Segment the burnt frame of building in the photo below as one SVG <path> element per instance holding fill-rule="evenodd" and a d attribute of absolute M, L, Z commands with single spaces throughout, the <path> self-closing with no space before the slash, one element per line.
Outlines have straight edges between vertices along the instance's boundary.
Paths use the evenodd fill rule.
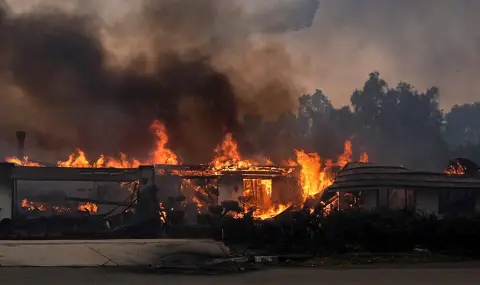
<path fill-rule="evenodd" d="M 226 178 L 230 179 L 234 178 L 242 180 L 245 179 L 271 179 L 273 186 L 286 183 L 292 178 L 291 174 L 295 168 L 289 167 L 267 166 L 257 166 L 249 170 L 238 170 L 230 169 L 222 171 L 214 171 L 207 165 L 153 165 L 141 166 L 137 168 L 66 168 L 49 166 L 41 167 L 17 166 L 11 163 L 0 163 L 0 220 L 7 219 L 16 220 L 19 201 L 19 197 L 17 197 L 17 181 L 21 180 L 38 181 L 77 181 L 100 182 L 139 182 L 139 190 L 136 195 L 141 196 L 144 191 L 152 187 L 156 187 L 162 192 L 162 185 L 157 185 L 161 179 L 172 179 L 177 181 L 179 195 L 181 191 L 181 179 L 188 179 L 197 180 L 216 179 L 219 184 L 222 179 Z"/>

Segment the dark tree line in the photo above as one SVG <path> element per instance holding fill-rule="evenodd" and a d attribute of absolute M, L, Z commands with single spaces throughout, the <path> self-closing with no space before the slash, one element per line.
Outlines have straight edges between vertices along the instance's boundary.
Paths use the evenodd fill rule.
<path fill-rule="evenodd" d="M 423 92 L 418 91 L 411 85 L 405 82 L 400 82 L 393 88 L 388 86 L 378 72 L 372 72 L 361 89 L 355 90 L 351 96 L 351 106 L 335 108 L 325 93 L 318 89 L 314 94 L 300 96 L 298 114 L 285 114 L 274 122 L 266 122 L 259 116 L 245 116 L 245 125 L 250 135 L 250 140 L 267 155 L 277 161 L 291 154 L 291 150 L 297 148 L 318 152 L 321 156 L 330 157 L 342 152 L 344 140 L 350 139 L 357 154 L 364 151 L 368 152 L 371 162 L 402 165 L 409 168 L 441 171 L 447 167 L 449 159 L 460 156 L 480 162 L 480 102 L 454 106 L 449 112 L 439 109 L 439 90 L 435 86 Z"/>

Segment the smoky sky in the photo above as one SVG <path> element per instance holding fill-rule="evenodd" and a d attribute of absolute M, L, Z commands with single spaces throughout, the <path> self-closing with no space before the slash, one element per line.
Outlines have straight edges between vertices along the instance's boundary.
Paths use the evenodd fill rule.
<path fill-rule="evenodd" d="M 477 100 L 480 47 L 479 19 L 476 15 L 480 8 L 480 2 L 466 0 L 450 1 L 404 0 L 246 0 L 242 1 L 188 0 L 106 0 L 102 1 L 84 0 L 4 0 L 0 21 L 0 85 L 2 92 L 0 99 L 0 135 L 2 143 L 14 140 L 14 130 L 26 129 L 31 153 L 47 159 L 76 147 L 82 147 L 93 153 L 117 153 L 121 151 L 137 156 L 145 155 L 153 142 L 148 126 L 153 119 L 160 119 L 167 125 L 172 147 L 188 162 L 205 162 L 214 147 L 229 130 L 242 140 L 242 115 L 252 113 L 275 119 L 282 112 L 296 109 L 298 95 L 322 88 L 336 106 L 348 104 L 353 90 L 362 86 L 371 71 L 378 70 L 391 86 L 403 79 L 421 90 L 434 86 L 439 86 L 441 106 L 447 110 L 454 104 Z"/>
<path fill-rule="evenodd" d="M 148 125 L 157 118 L 166 125 L 170 138 L 170 146 L 179 153 L 184 162 L 191 163 L 207 162 L 213 150 L 227 132 L 232 132 L 241 142 L 245 136 L 242 131 L 241 120 L 243 114 L 261 114 L 273 118 L 286 111 L 293 109 L 296 103 L 294 82 L 287 79 L 295 71 L 284 45 L 275 39 L 267 37 L 254 39 L 251 28 L 240 25 L 241 19 L 248 17 L 241 6 L 212 0 L 145 0 L 134 10 L 126 12 L 122 18 L 110 21 L 94 12 L 95 1 L 66 1 L 65 5 L 57 5 L 52 1 L 21 1 L 4 4 L 0 14 L 0 83 L 4 91 L 1 97 L 2 119 L 0 123 L 0 133 L 5 138 L 13 137 L 14 130 L 26 130 L 31 152 L 38 148 L 47 160 L 46 154 L 57 154 L 80 147 L 93 154 L 113 154 L 124 152 L 137 157 L 145 156 L 154 143 Z M 253 29 L 261 30 L 262 25 L 257 20 Z"/>
<path fill-rule="evenodd" d="M 469 103 L 479 99 L 478 91 L 480 86 L 478 81 L 480 53 L 480 32 L 478 28 L 480 21 L 477 15 L 480 10 L 480 2 L 471 0 L 448 1 L 408 0 L 403 1 L 387 0 L 321 0 L 312 28 L 287 36 L 290 48 L 295 51 L 296 59 L 304 61 L 309 70 L 304 73 L 303 81 L 308 91 L 317 88 L 323 89 L 336 105 L 347 105 L 353 89 L 361 87 L 367 78 L 368 73 L 377 69 L 392 87 L 399 81 L 407 81 L 422 91 L 432 86 L 438 86 L 440 90 L 440 99 L 441 107 L 448 111 L 453 104 Z"/>

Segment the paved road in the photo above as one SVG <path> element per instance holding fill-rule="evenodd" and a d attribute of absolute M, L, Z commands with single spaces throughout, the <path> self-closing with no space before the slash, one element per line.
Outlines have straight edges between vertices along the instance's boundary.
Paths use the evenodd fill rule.
<path fill-rule="evenodd" d="M 414 268 L 392 269 L 383 268 L 353 269 L 285 268 L 280 268 L 241 274 L 209 276 L 201 275 L 181 275 L 142 273 L 127 272 L 116 269 L 82 268 L 0 268 L 0 284 L 11 285 L 49 285 L 53 284 L 74 285 L 90 285 L 94 284 L 109 285 L 130 285 L 134 284 L 151 285 L 167 285 L 171 284 L 180 285 L 207 285 L 218 284 L 241 285 L 248 284 L 257 285 L 289 285 L 318 284 L 347 285 L 352 284 L 398 285 L 402 284 L 415 285 L 471 285 L 480 285 L 480 267 L 474 266 L 467 268 L 460 268 L 456 267 L 432 268 Z"/>

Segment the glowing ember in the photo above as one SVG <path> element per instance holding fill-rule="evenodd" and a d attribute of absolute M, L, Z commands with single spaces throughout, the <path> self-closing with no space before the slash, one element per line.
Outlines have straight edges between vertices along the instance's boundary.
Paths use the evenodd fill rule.
<path fill-rule="evenodd" d="M 21 207 L 29 211 L 38 211 L 43 212 L 47 211 L 47 209 L 43 204 L 37 203 L 32 202 L 25 198 L 21 202 Z"/>
<path fill-rule="evenodd" d="M 47 205 L 40 203 L 30 201 L 26 198 L 22 200 L 20 205 L 22 209 L 33 212 L 34 211 L 44 212 L 57 213 L 71 213 L 72 209 L 66 206 L 57 206 Z M 86 203 L 78 206 L 76 210 L 86 212 L 94 213 L 98 212 L 98 205 L 91 203 Z"/>
<path fill-rule="evenodd" d="M 71 212 L 71 209 L 66 207 L 60 206 L 53 206 L 52 209 L 54 212 L 59 213 L 67 213 Z"/>
<path fill-rule="evenodd" d="M 163 204 L 163 203 L 160 202 L 159 205 L 160 210 L 158 214 L 159 214 L 160 219 L 162 223 L 166 223 L 167 213 Z"/>
<path fill-rule="evenodd" d="M 204 205 L 197 196 L 207 196 L 206 189 L 203 188 L 198 185 L 194 185 L 194 183 L 189 179 L 183 179 L 181 183 L 182 183 L 181 188 L 183 193 L 190 195 L 192 198 L 193 203 L 197 206 L 197 211 L 200 215 L 201 212 L 207 208 L 207 205 Z M 195 193 L 191 193 L 191 191 L 197 192 Z"/>
<path fill-rule="evenodd" d="M 80 211 L 94 213 L 98 212 L 98 206 L 95 204 L 87 202 L 87 203 L 80 205 L 79 205 L 77 209 Z"/>
<path fill-rule="evenodd" d="M 455 164 L 449 166 L 444 172 L 445 174 L 454 175 L 464 175 L 465 173 L 465 171 L 462 165 L 457 161 L 456 160 Z"/>
<path fill-rule="evenodd" d="M 32 211 L 36 209 L 35 205 L 31 202 L 27 200 L 29 199 L 23 199 L 21 202 L 21 207 L 30 210 L 28 211 Z"/>

